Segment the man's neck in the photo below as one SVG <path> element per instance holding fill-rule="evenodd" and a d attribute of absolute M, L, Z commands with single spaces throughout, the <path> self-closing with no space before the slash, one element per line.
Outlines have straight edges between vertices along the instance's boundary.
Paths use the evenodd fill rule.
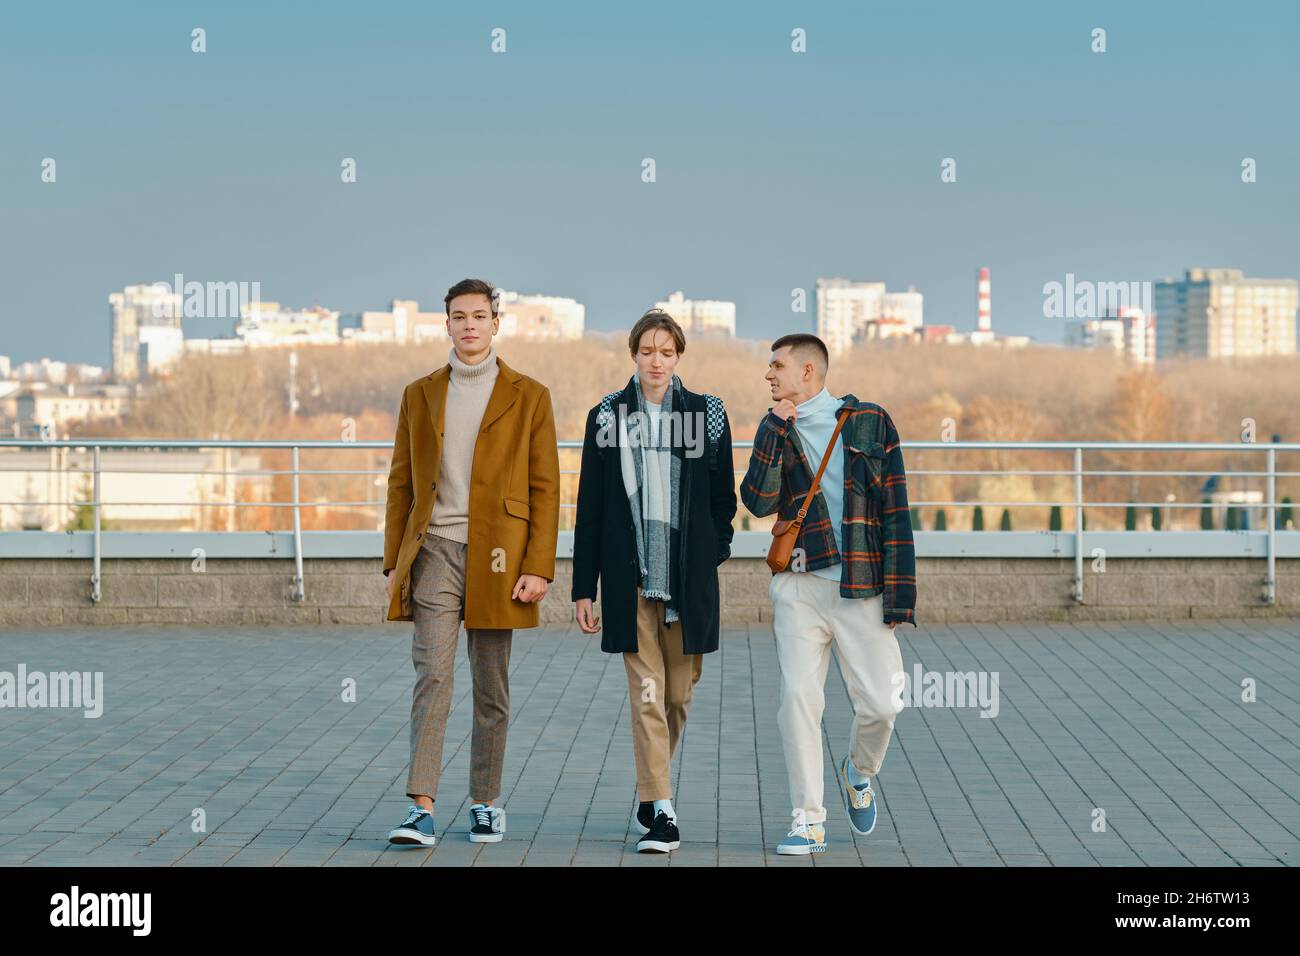
<path fill-rule="evenodd" d="M 491 351 L 490 347 L 474 354 L 469 354 L 464 351 L 458 346 L 454 346 L 455 355 L 463 364 L 471 366 L 480 364 L 487 358 Z"/>
<path fill-rule="evenodd" d="M 824 390 L 824 383 L 820 383 L 807 390 L 791 396 L 789 400 L 797 406 L 805 403 L 819 395 Z"/>
<path fill-rule="evenodd" d="M 665 382 L 655 385 L 648 385 L 643 378 L 640 383 L 643 396 L 646 402 L 657 405 L 661 404 L 671 382 Z"/>

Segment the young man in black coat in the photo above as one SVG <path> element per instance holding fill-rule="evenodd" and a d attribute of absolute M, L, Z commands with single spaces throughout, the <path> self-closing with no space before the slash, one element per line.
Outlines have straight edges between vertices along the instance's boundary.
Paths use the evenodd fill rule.
<path fill-rule="evenodd" d="M 686 346 L 680 325 L 666 312 L 651 309 L 632 328 L 628 345 L 637 369 L 623 390 L 608 394 L 587 416 L 575 523 L 572 597 L 580 630 L 590 635 L 602 629 L 593 607 L 599 581 L 604 620 L 602 651 L 623 654 L 628 679 L 639 802 L 634 823 L 643 835 L 637 846 L 640 852 L 666 852 L 681 845 L 668 770 L 688 714 L 694 687 L 702 672 L 702 655 L 718 649 L 720 629 L 718 566 L 729 556 L 737 503 L 729 421 L 719 398 L 686 390 L 674 370 Z"/>

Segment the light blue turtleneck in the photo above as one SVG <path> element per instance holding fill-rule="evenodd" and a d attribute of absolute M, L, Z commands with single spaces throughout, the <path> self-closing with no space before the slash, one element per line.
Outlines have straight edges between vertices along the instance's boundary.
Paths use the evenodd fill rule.
<path fill-rule="evenodd" d="M 819 393 L 796 407 L 795 427 L 813 476 L 816 472 L 836 424 L 836 414 L 842 403 L 842 399 L 834 398 L 824 386 Z M 837 553 L 842 547 L 842 530 L 844 486 L 844 454 L 838 449 L 829 458 L 818 492 L 823 497 L 832 526 Z M 825 568 L 817 569 L 811 573 L 839 582 L 841 576 L 841 565 L 837 563 Z"/>

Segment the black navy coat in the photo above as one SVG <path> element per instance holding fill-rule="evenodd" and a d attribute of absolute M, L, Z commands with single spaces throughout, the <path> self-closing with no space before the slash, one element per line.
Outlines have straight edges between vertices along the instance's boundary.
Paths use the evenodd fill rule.
<path fill-rule="evenodd" d="M 639 571 L 631 509 L 622 476 L 617 422 L 620 411 L 627 416 L 637 410 L 635 387 L 631 380 L 623 391 L 609 394 L 589 412 L 586 423 L 575 523 L 572 600 L 595 599 L 599 582 L 603 650 L 612 653 L 637 651 L 636 614 Z M 720 635 L 720 593 L 717 567 L 729 556 L 737 503 L 729 421 L 720 398 L 683 389 L 687 415 L 705 427 L 696 454 L 682 442 L 675 443 L 673 454 L 681 459 L 680 517 L 680 552 L 670 566 L 669 589 L 680 619 L 670 627 L 681 633 L 684 653 L 697 654 L 718 650 Z M 665 406 L 665 413 L 683 410 Z"/>

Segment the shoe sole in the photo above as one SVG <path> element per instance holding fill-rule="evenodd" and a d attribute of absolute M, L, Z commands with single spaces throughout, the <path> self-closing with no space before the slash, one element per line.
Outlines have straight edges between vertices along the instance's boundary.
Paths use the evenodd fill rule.
<path fill-rule="evenodd" d="M 664 853 L 680 848 L 680 841 L 646 841 L 644 840 L 639 842 L 637 848 L 638 852 L 660 852 Z"/>
<path fill-rule="evenodd" d="M 828 845 L 824 844 L 801 847 L 788 847 L 784 845 L 778 845 L 777 850 L 777 855 L 809 855 L 826 851 Z"/>
<path fill-rule="evenodd" d="M 504 836 L 504 833 L 488 834 L 479 834 L 469 833 L 469 841 L 475 843 L 492 843 L 501 842 Z"/>
<path fill-rule="evenodd" d="M 436 836 L 428 836 L 417 831 L 403 830 L 395 830 L 389 833 L 388 842 L 393 845 L 400 845 L 405 846 L 412 845 L 435 846 L 437 840 Z"/>
<path fill-rule="evenodd" d="M 868 835 L 873 831 L 878 819 L 878 806 L 870 827 L 866 830 L 860 830 L 854 822 L 848 799 L 847 787 L 845 781 L 844 766 L 842 762 L 839 772 L 839 788 L 850 827 L 855 834 L 864 836 Z M 872 798 L 873 804 L 879 799 L 873 791 Z"/>

